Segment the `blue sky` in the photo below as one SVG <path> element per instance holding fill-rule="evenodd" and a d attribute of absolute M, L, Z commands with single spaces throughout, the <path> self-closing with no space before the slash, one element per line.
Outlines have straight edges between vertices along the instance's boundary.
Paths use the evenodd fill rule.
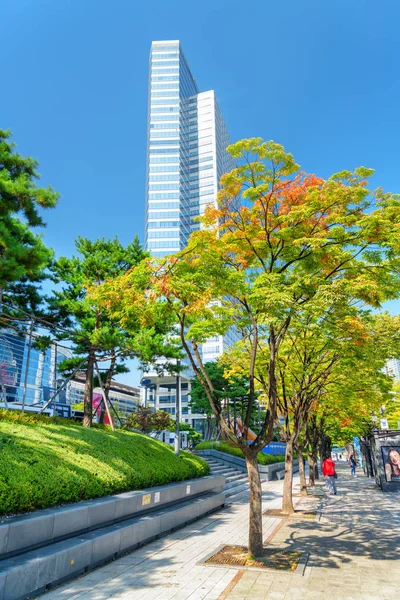
<path fill-rule="evenodd" d="M 77 235 L 94 238 L 119 236 L 126 243 L 137 233 L 143 238 L 148 58 L 152 39 L 179 39 L 201 91 L 214 88 L 233 141 L 244 137 L 259 136 L 281 142 L 306 170 L 323 176 L 362 164 L 376 169 L 373 185 L 399 192 L 400 88 L 399 67 L 400 45 L 400 3 L 396 0 L 311 0 L 278 2 L 255 0 L 251 3 L 234 0 L 148 0 L 142 3 L 126 0 L 5 0 L 1 4 L 2 56 L 0 106 L 0 126 L 11 129 L 20 152 L 38 158 L 43 184 L 50 184 L 62 195 L 57 209 L 46 213 L 45 241 L 60 255 L 72 254 Z M 390 310 L 400 313 L 400 303 L 391 303 Z"/>

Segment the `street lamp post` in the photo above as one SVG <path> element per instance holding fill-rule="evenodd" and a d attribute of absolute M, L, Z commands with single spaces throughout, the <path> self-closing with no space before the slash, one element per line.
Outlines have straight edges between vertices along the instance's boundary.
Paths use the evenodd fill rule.
<path fill-rule="evenodd" d="M 144 401 L 144 406 L 147 407 L 148 401 L 148 393 L 149 387 L 150 387 L 152 382 L 150 378 L 143 378 L 141 382 L 141 386 L 144 387 L 145 394 L 143 395 L 145 396 Z"/>
<path fill-rule="evenodd" d="M 174 448 L 176 456 L 179 456 L 180 444 L 179 426 L 180 408 L 180 361 L 178 358 L 177 363 L 176 386 L 176 393 L 175 414 L 176 422 L 175 433 Z"/>

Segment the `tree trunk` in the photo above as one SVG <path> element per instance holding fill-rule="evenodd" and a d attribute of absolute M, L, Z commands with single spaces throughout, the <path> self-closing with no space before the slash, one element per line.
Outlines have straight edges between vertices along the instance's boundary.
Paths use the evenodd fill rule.
<path fill-rule="evenodd" d="M 307 452 L 307 455 L 309 467 L 309 486 L 314 488 L 315 484 L 315 468 L 314 461 L 313 457 L 311 453 Z"/>
<path fill-rule="evenodd" d="M 315 454 L 313 455 L 314 473 L 314 480 L 319 480 L 319 476 L 318 465 L 317 460 L 318 462 L 318 458 L 317 454 Z"/>
<path fill-rule="evenodd" d="M 262 556 L 263 550 L 262 517 L 262 503 L 261 482 L 258 469 L 257 456 L 246 456 L 246 463 L 248 474 L 250 488 L 249 521 L 249 538 L 248 545 L 249 553 L 256 558 Z"/>
<path fill-rule="evenodd" d="M 299 468 L 300 486 L 300 495 L 302 496 L 306 496 L 307 494 L 307 489 L 305 471 L 305 463 L 303 453 L 303 448 L 299 446 L 298 451 Z"/>
<path fill-rule="evenodd" d="M 212 431 L 211 417 L 212 416 L 208 415 L 206 417 L 206 428 L 205 437 L 205 441 L 207 441 L 211 439 L 211 429 Z"/>
<path fill-rule="evenodd" d="M 84 391 L 84 415 L 83 426 L 87 427 L 91 427 L 92 421 L 92 416 L 93 406 L 92 402 L 93 394 L 93 380 L 94 370 L 95 354 L 94 349 L 91 348 L 89 351 L 87 368 L 86 373 L 86 377 Z"/>
<path fill-rule="evenodd" d="M 327 458 L 330 458 L 331 454 L 331 438 L 328 436 L 322 433 L 321 438 L 320 449 L 320 453 L 321 461 L 322 461 Z"/>
<path fill-rule="evenodd" d="M 286 514 L 290 514 L 294 513 L 292 490 L 293 476 L 293 442 L 290 438 L 286 443 L 285 462 L 285 472 L 283 489 L 282 508 L 282 512 Z"/>

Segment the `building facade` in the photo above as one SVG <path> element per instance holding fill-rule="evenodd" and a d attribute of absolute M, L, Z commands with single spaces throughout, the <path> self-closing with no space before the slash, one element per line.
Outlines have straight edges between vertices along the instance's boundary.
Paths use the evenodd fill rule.
<path fill-rule="evenodd" d="M 12 329 L 0 329 L 0 382 L 1 392 L 5 391 L 6 399 L 9 403 L 23 403 L 28 406 L 37 405 L 42 405 L 48 401 L 61 386 L 64 380 L 59 368 L 60 363 L 73 355 L 70 350 L 54 342 L 44 350 L 39 350 L 34 342 L 38 334 L 33 334 L 31 342 L 28 334 L 19 333 Z M 130 414 L 136 411 L 140 403 L 140 389 L 113 381 L 110 390 L 109 396 L 116 409 L 125 414 Z M 56 403 L 60 408 L 60 404 L 75 404 L 83 402 L 85 373 L 78 373 L 57 395 Z M 101 388 L 94 388 L 94 394 L 101 395 Z"/>
<path fill-rule="evenodd" d="M 0 329 L 0 383 L 4 386 L 7 402 L 23 402 L 28 405 L 41 404 L 50 399 L 58 385 L 60 379 L 58 366 L 62 361 L 71 356 L 71 351 L 57 344 L 53 344 L 43 351 L 38 349 L 35 344 L 35 333 L 30 341 L 28 334 L 20 333 L 12 329 Z M 66 400 L 66 392 L 61 392 L 62 396 L 61 401 Z"/>
<path fill-rule="evenodd" d="M 390 376 L 394 378 L 396 382 L 400 380 L 400 360 L 395 358 L 390 359 L 386 362 L 384 369 L 385 374 Z"/>
<path fill-rule="evenodd" d="M 109 399 L 113 404 L 115 409 L 119 412 L 128 415 L 135 412 L 140 404 L 140 388 L 122 384 L 112 379 L 112 381 L 109 392 Z M 78 373 L 69 384 L 68 391 L 68 402 L 72 405 L 81 403 L 84 401 L 85 373 Z M 102 393 L 100 386 L 93 389 L 93 394 L 100 397 Z"/>
<path fill-rule="evenodd" d="M 147 157 L 145 244 L 153 256 L 160 257 L 174 253 L 185 247 L 191 232 L 201 226 L 195 219 L 203 213 L 208 203 L 215 203 L 221 175 L 235 167 L 234 159 L 225 151 L 230 142 L 228 133 L 213 91 L 200 92 L 190 70 L 179 41 L 158 41 L 152 43 L 150 54 Z M 175 417 L 176 378 L 170 376 L 160 377 L 155 371 L 144 374 L 144 380 L 148 382 L 146 393 L 148 404 L 156 409 L 163 409 Z M 182 408 L 179 418 L 199 429 L 204 419 L 203 415 L 192 415 L 188 406 L 189 382 L 192 374 L 188 366 L 182 376 L 181 388 Z M 215 336 L 202 345 L 202 355 L 205 362 L 213 360 L 221 355 L 227 341 L 221 336 Z"/>

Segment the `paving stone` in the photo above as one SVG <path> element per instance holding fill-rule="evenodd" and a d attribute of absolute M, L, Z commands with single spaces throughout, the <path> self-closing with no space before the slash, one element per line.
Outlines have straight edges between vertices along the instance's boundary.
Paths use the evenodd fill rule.
<path fill-rule="evenodd" d="M 400 524 L 392 517 L 398 515 L 398 496 L 380 493 L 364 476 L 351 481 L 346 465 L 342 470 L 339 465 L 339 497 L 307 498 L 307 502 L 323 502 L 321 521 L 287 520 L 271 541 L 271 547 L 298 549 L 309 552 L 310 557 L 303 576 L 297 574 L 247 571 L 240 577 L 236 576 L 239 570 L 207 567 L 198 564 L 208 554 L 222 544 L 246 544 L 248 511 L 246 499 L 166 537 L 156 541 L 91 573 L 79 580 L 81 589 L 74 589 L 71 582 L 43 596 L 43 600 L 106 600 L 219 600 L 219 596 L 229 600 L 399 600 L 400 574 L 396 571 L 397 549 L 400 545 Z M 278 508 L 281 500 L 282 482 L 263 483 L 264 508 Z M 264 538 L 268 537 L 281 519 L 265 517 L 264 522 Z M 92 590 L 85 587 L 85 580 L 92 584 Z M 77 594 L 71 598 L 70 592 Z"/>

